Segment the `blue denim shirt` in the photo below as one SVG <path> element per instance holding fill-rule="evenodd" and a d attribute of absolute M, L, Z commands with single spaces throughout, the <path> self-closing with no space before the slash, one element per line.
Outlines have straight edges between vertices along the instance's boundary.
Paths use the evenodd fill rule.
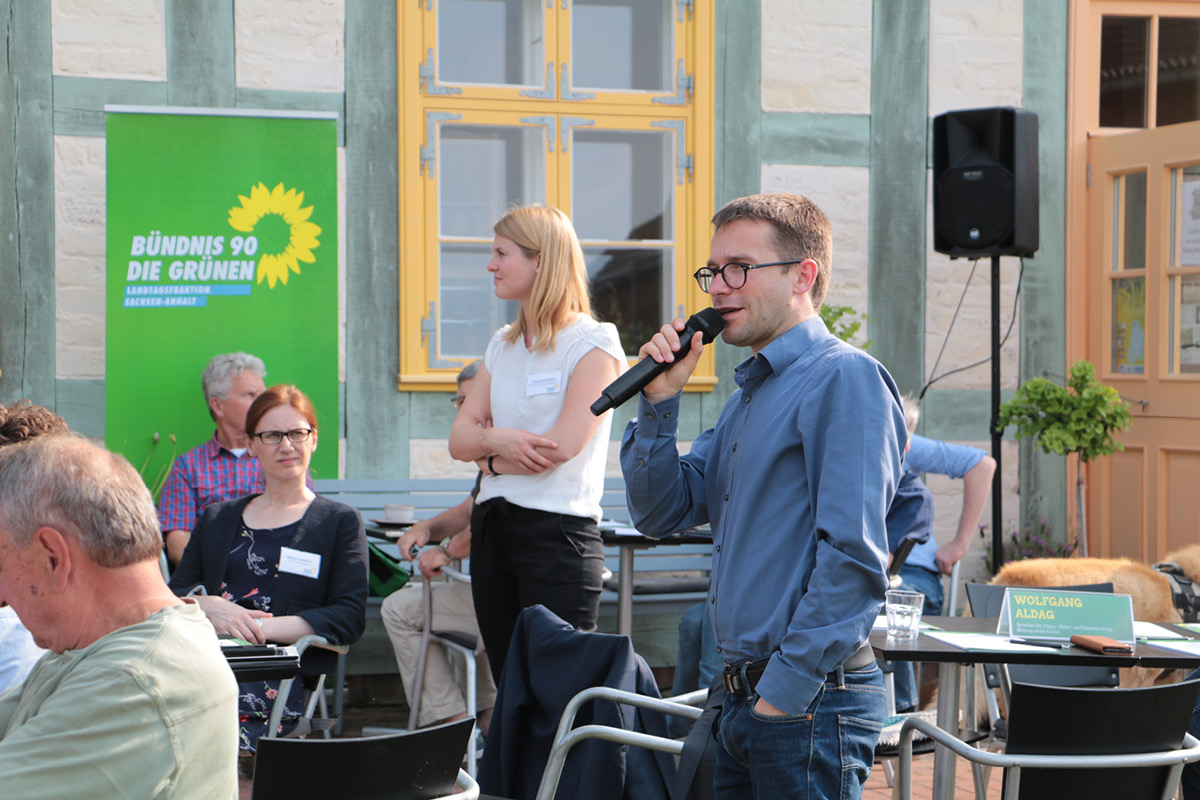
<path fill-rule="evenodd" d="M 653 405 L 641 397 L 638 417 L 630 422 L 622 441 L 621 460 L 631 513 L 638 530 L 660 536 L 708 522 L 714 533 L 713 569 L 709 601 L 714 630 L 723 659 L 730 664 L 771 656 L 756 691 L 771 704 L 790 714 L 803 714 L 827 675 L 863 645 L 884 599 L 888 553 L 885 517 L 902 472 L 901 457 L 907 435 L 897 388 L 885 368 L 869 356 L 829 334 L 823 322 L 815 316 L 784 333 L 735 369 L 738 388 L 729 399 L 715 427 L 698 436 L 686 457 L 676 451 L 679 397 Z"/>
<path fill-rule="evenodd" d="M 934 440 L 914 434 L 910 439 L 908 451 L 904 458 L 905 468 L 916 472 L 941 474 L 957 479 L 963 478 L 988 453 L 975 447 Z M 906 566 L 916 566 L 940 576 L 941 572 L 936 563 L 937 543 L 932 536 L 914 547 L 906 561 Z"/>

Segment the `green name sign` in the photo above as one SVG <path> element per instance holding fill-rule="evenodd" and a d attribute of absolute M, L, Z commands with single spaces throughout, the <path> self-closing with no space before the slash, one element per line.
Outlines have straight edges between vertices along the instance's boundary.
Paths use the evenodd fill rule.
<path fill-rule="evenodd" d="M 1101 635 L 1126 643 L 1134 643 L 1132 596 L 1121 594 L 1064 591 L 1010 587 L 1006 589 L 996 633 L 1012 636 L 1067 641 L 1074 635 Z"/>

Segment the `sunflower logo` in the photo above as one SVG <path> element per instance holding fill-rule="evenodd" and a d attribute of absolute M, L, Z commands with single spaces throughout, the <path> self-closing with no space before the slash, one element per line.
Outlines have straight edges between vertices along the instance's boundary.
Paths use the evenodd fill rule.
<path fill-rule="evenodd" d="M 282 182 L 270 190 L 261 182 L 252 188 L 249 197 L 239 195 L 240 205 L 229 209 L 229 224 L 236 230 L 246 233 L 255 233 L 259 241 L 260 253 L 256 274 L 256 282 L 261 284 L 265 277 L 272 290 L 278 280 L 286 285 L 290 271 L 300 275 L 300 262 L 312 263 L 316 260 L 312 251 L 318 247 L 321 228 L 308 220 L 313 210 L 312 206 L 302 207 L 304 194 L 293 189 L 285 190 Z"/>

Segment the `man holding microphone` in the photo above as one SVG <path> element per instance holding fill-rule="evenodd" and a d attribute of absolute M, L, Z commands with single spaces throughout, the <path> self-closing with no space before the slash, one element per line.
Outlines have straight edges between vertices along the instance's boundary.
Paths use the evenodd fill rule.
<path fill-rule="evenodd" d="M 717 732 L 718 754 L 714 787 L 718 797 L 859 797 L 872 763 L 884 708 L 882 679 L 866 637 L 885 597 L 888 552 L 884 520 L 898 481 L 907 434 L 898 391 L 887 371 L 870 356 L 830 335 L 818 313 L 830 280 L 832 240 L 828 219 L 810 200 L 791 194 L 764 194 L 733 200 L 715 215 L 710 259 L 694 276 L 724 320 L 724 341 L 753 352 L 734 372 L 738 385 L 715 426 L 698 437 L 685 457 L 676 450 L 679 397 L 703 350 L 701 334 L 693 335 L 689 353 L 643 388 L 638 414 L 624 434 L 620 457 L 633 521 L 640 531 L 657 536 L 710 522 L 715 547 L 709 605 L 727 690 Z M 676 318 L 640 349 L 640 357 L 672 362 L 684 321 Z"/>

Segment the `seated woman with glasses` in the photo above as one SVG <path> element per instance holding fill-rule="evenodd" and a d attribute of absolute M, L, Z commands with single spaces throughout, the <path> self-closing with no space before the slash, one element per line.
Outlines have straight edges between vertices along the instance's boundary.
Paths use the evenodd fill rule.
<path fill-rule="evenodd" d="M 259 460 L 264 478 L 264 492 L 208 506 L 200 518 L 169 585 L 180 596 L 204 590 L 196 599 L 219 634 L 226 634 L 253 643 L 293 643 L 308 634 L 318 634 L 339 645 L 356 642 L 364 630 L 368 589 L 367 546 L 361 517 L 352 507 L 315 495 L 306 484 L 310 460 L 318 441 L 315 409 L 307 397 L 293 385 L 276 385 L 265 390 L 250 406 L 246 418 L 249 453 Z M 279 682 L 242 683 L 239 701 L 241 749 L 252 752 L 267 723 Z M 333 672 L 336 654 L 315 648 L 305 652 L 301 667 L 302 676 Z M 302 683 L 296 680 L 283 717 L 293 725 L 302 714 Z"/>

